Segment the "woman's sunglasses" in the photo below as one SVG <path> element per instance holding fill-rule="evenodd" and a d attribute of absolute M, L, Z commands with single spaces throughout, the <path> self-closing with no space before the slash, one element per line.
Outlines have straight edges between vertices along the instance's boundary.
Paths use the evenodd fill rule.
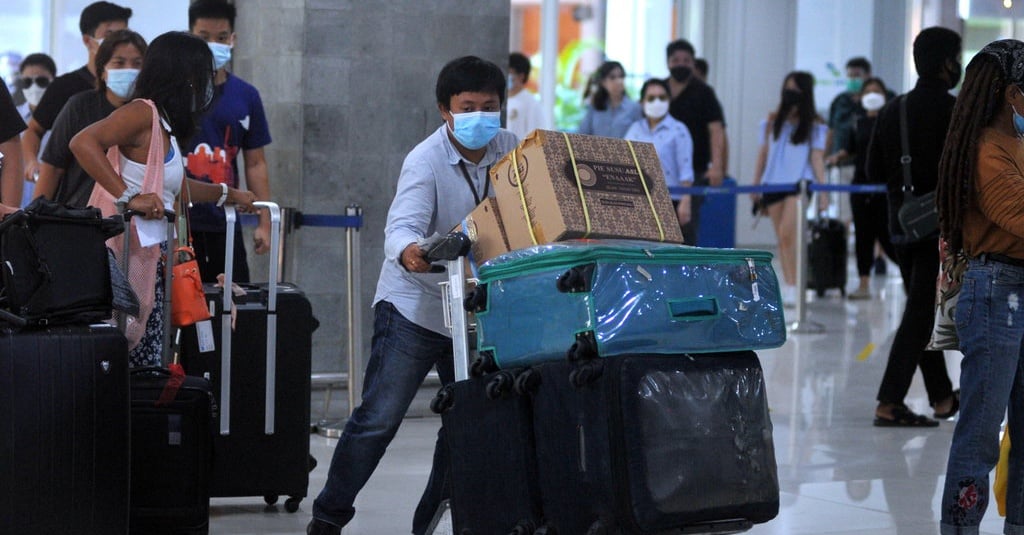
<path fill-rule="evenodd" d="M 51 83 L 51 79 L 47 77 L 43 76 L 33 77 L 24 77 L 19 79 L 17 83 L 19 87 L 23 89 L 27 89 L 34 83 L 39 87 L 45 89 Z"/>

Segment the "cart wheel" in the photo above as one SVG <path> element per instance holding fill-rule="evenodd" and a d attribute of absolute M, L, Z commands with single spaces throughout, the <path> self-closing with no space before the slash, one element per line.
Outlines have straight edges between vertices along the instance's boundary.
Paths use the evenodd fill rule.
<path fill-rule="evenodd" d="M 494 360 L 493 353 L 489 351 L 483 351 L 472 363 L 470 369 L 470 375 L 473 377 L 481 377 L 498 370 L 498 368 Z"/>
<path fill-rule="evenodd" d="M 267 494 L 269 495 L 264 495 L 264 500 L 267 505 L 274 505 L 278 502 L 279 496 L 277 495 L 273 495 Z"/>
<path fill-rule="evenodd" d="M 289 497 L 285 502 L 285 510 L 290 513 L 294 513 L 298 511 L 300 502 L 302 501 L 302 497 Z"/>
<path fill-rule="evenodd" d="M 436 414 L 441 414 L 448 410 L 453 405 L 453 396 L 450 386 L 445 386 L 439 390 L 438 394 L 436 395 L 430 403 L 430 410 Z"/>
<path fill-rule="evenodd" d="M 514 391 L 519 395 L 525 395 L 535 391 L 541 382 L 541 378 L 540 374 L 531 368 L 527 368 L 518 375 L 516 376 L 513 387 Z"/>
<path fill-rule="evenodd" d="M 488 383 L 486 387 L 486 394 L 488 399 L 493 400 L 497 400 L 510 390 L 513 385 L 514 381 L 512 374 L 506 371 L 495 374 L 494 376 Z"/>
<path fill-rule="evenodd" d="M 487 302 L 487 289 L 486 285 L 477 285 L 474 289 L 470 290 L 463 302 L 463 308 L 467 311 L 476 313 L 485 310 Z"/>

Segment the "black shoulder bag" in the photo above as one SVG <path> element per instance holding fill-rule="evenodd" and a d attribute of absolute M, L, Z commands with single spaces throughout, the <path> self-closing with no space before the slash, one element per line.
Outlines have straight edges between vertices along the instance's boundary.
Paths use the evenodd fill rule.
<path fill-rule="evenodd" d="M 903 243 L 913 243 L 936 235 L 938 231 L 938 216 L 936 204 L 936 194 L 934 190 L 921 196 L 915 195 L 912 183 L 911 164 L 906 106 L 907 94 L 899 98 L 900 130 L 902 154 L 900 160 L 902 168 L 903 182 L 902 194 L 903 202 L 897 213 L 898 223 L 904 234 Z"/>

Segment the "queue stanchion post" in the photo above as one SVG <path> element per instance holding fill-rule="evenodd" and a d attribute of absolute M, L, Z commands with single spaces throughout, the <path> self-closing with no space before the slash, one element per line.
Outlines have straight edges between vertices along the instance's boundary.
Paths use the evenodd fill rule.
<path fill-rule="evenodd" d="M 796 238 L 795 250 L 796 270 L 796 286 L 797 290 L 796 313 L 797 320 L 787 325 L 789 332 L 795 334 L 812 334 L 824 332 L 824 326 L 806 319 L 806 293 L 807 245 L 806 241 L 807 229 L 806 207 L 808 187 L 808 181 L 800 181 L 799 186 L 799 192 L 797 197 Z"/>

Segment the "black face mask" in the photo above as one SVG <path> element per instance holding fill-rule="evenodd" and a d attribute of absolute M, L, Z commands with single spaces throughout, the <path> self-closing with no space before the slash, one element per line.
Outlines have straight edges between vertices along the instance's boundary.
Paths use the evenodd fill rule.
<path fill-rule="evenodd" d="M 680 83 L 685 82 L 691 78 L 692 72 L 692 68 L 685 66 L 677 66 L 670 69 L 670 74 L 673 79 Z"/>
<path fill-rule="evenodd" d="M 782 93 L 782 97 L 781 106 L 782 110 L 786 110 L 799 104 L 802 100 L 802 93 L 798 91 L 789 89 L 785 89 Z"/>

